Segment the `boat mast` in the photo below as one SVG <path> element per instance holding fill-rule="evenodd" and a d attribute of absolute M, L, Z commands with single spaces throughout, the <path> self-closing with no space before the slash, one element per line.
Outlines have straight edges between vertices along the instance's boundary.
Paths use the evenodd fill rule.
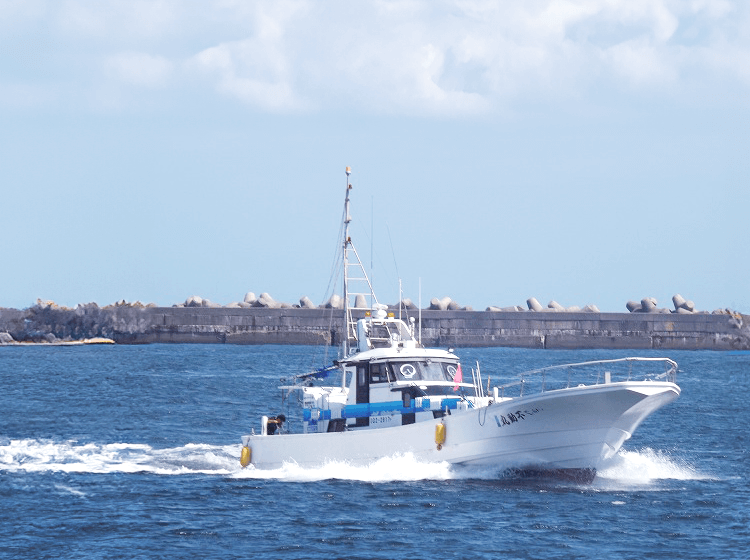
<path fill-rule="evenodd" d="M 351 167 L 346 167 L 347 185 L 344 212 L 344 237 L 342 246 L 343 256 L 344 328 L 345 333 L 343 343 L 344 358 L 349 355 L 350 345 L 358 340 L 356 321 L 353 311 L 357 311 L 359 315 L 363 315 L 372 310 L 374 305 L 378 303 L 368 275 L 349 234 L 349 225 L 351 221 L 350 210 L 350 193 L 353 187 L 349 182 Z M 354 298 L 353 304 L 349 298 Z"/>
<path fill-rule="evenodd" d="M 345 171 L 347 187 L 346 191 L 344 213 L 344 237 L 342 251 L 343 249 L 343 265 L 344 269 L 343 280 L 344 316 L 344 329 L 345 333 L 343 343 L 343 356 L 346 357 L 349 353 L 350 323 L 350 312 L 348 286 L 348 247 L 351 243 L 351 239 L 349 235 L 349 224 L 351 220 L 349 209 L 350 200 L 349 196 L 352 186 L 349 182 L 349 177 L 351 173 L 351 167 L 347 166 Z"/>

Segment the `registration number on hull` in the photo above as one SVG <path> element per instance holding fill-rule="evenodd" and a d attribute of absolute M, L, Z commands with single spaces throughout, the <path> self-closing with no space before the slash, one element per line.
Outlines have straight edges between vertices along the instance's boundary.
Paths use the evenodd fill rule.
<path fill-rule="evenodd" d="M 371 416 L 369 420 L 370 425 L 385 424 L 391 424 L 394 420 L 394 416 Z"/>

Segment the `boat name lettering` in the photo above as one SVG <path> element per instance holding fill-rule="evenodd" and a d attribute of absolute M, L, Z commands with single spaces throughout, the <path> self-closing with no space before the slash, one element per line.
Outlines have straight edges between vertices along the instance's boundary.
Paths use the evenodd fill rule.
<path fill-rule="evenodd" d="M 493 415 L 498 426 L 499 427 L 507 426 L 525 419 L 538 413 L 542 410 L 538 408 L 532 408 L 534 409 L 519 410 L 502 415 Z"/>

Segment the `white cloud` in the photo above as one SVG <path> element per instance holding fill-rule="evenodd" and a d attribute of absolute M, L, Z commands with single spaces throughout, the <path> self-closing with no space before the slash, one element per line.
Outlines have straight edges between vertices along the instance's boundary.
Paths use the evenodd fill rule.
<path fill-rule="evenodd" d="M 747 61 L 750 56 L 750 7 L 739 0 L 538 0 L 522 3 L 487 0 L 376 0 L 369 2 L 290 0 L 262 3 L 228 0 L 187 4 L 176 0 L 137 0 L 36 2 L 28 13 L 19 2 L 8 4 L 7 13 L 28 27 L 30 18 L 38 21 L 41 42 L 29 34 L 29 43 L 48 45 L 50 55 L 69 63 L 78 56 L 70 89 L 119 85 L 147 89 L 170 87 L 193 88 L 198 80 L 219 93 L 261 110 L 277 112 L 323 111 L 344 108 L 372 113 L 450 115 L 480 114 L 507 110 L 530 98 L 553 103 L 594 98 L 613 87 L 637 96 L 690 96 L 694 88 L 705 101 L 705 79 L 747 89 L 749 79 Z"/>
<path fill-rule="evenodd" d="M 636 88 L 642 87 L 646 88 L 660 83 L 667 85 L 676 81 L 678 77 L 675 67 L 662 51 L 654 46 L 648 39 L 641 38 L 635 40 L 623 42 L 605 50 L 602 54 L 602 58 L 613 73 L 620 76 L 630 86 Z"/>
<path fill-rule="evenodd" d="M 698 13 L 702 12 L 709 17 L 716 19 L 726 16 L 732 12 L 732 3 L 727 0 L 693 0 L 689 3 L 690 9 L 693 13 Z"/>
<path fill-rule="evenodd" d="M 222 93 L 236 97 L 245 102 L 271 111 L 298 110 L 305 106 L 305 101 L 293 93 L 293 84 L 288 61 L 277 45 L 253 38 L 229 43 L 225 43 L 206 49 L 195 56 L 188 64 L 188 69 L 195 68 L 210 76 L 214 76 L 216 88 Z"/>
<path fill-rule="evenodd" d="M 274 111 L 297 111 L 306 107 L 308 103 L 301 92 L 296 92 L 296 79 L 294 35 L 289 33 L 294 21 L 299 22 L 306 12 L 306 2 L 279 1 L 274 3 L 248 5 L 243 3 L 229 2 L 221 3 L 224 8 L 232 8 L 244 24 L 249 36 L 239 40 L 224 42 L 197 53 L 187 64 L 188 70 L 195 69 L 214 80 L 218 91 L 264 109 Z"/>

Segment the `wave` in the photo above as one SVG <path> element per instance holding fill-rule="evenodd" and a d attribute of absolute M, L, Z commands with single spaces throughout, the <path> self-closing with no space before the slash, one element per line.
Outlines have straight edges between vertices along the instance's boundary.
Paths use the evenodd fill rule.
<path fill-rule="evenodd" d="M 112 473 L 151 473 L 159 475 L 174 475 L 197 474 L 227 476 L 240 479 L 273 479 L 291 482 L 310 482 L 335 479 L 377 483 L 381 482 L 435 480 L 506 480 L 510 475 L 496 467 L 455 467 L 445 462 L 429 463 L 420 461 L 410 454 L 383 458 L 369 465 L 357 466 L 344 462 L 331 462 L 319 467 L 310 468 L 287 462 L 279 469 L 259 470 L 251 467 L 244 469 L 239 465 L 239 445 L 188 444 L 184 446 L 160 449 L 144 444 L 119 443 L 103 444 L 89 443 L 81 444 L 76 441 L 57 442 L 31 439 L 17 440 L 0 439 L 0 471 L 13 472 L 53 472 L 101 474 Z M 648 485 L 662 479 L 691 480 L 710 479 L 687 463 L 663 452 L 647 449 L 637 451 L 622 450 L 599 470 L 595 483 L 596 488 Z"/>
<path fill-rule="evenodd" d="M 661 480 L 708 480 L 714 478 L 702 473 L 686 461 L 663 451 L 659 451 L 647 448 L 637 451 L 633 451 L 621 449 L 615 456 L 605 461 L 598 471 L 596 481 L 597 486 L 604 487 L 614 484 L 619 486 L 626 485 L 649 485 Z"/>

